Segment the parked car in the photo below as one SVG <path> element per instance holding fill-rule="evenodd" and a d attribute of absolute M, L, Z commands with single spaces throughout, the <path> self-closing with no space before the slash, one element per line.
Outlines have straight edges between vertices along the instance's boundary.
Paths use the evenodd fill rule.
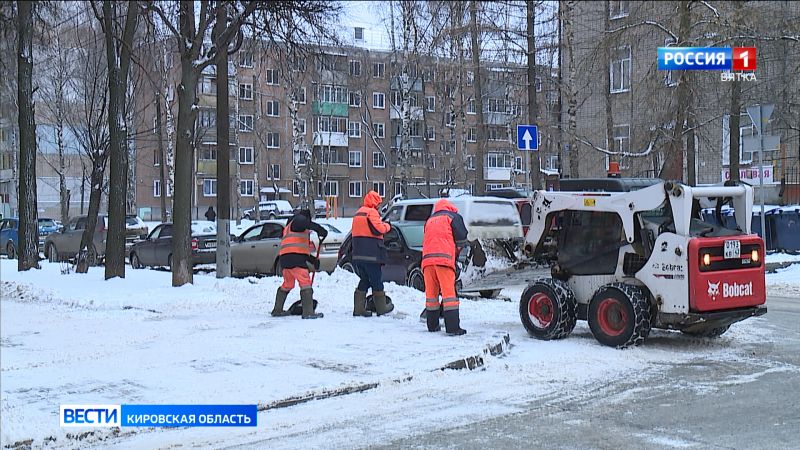
<path fill-rule="evenodd" d="M 48 235 L 45 239 L 44 244 L 45 255 L 50 262 L 57 262 L 74 258 L 78 253 L 83 233 L 87 225 L 88 217 L 87 215 L 73 217 L 62 230 Z M 90 265 L 95 265 L 100 263 L 103 259 L 105 255 L 107 232 L 107 216 L 103 215 L 98 215 L 92 241 L 87 250 L 88 251 L 87 258 Z"/>
<path fill-rule="evenodd" d="M 17 218 L 8 218 L 0 220 L 0 254 L 4 254 L 8 256 L 9 259 L 14 259 L 18 253 L 18 232 L 19 222 Z"/>
<path fill-rule="evenodd" d="M 232 274 L 281 274 L 278 258 L 278 254 L 285 224 L 281 221 L 267 221 L 252 226 L 245 230 L 231 245 Z M 345 236 L 337 229 L 338 233 L 330 231 L 322 245 L 320 253 L 320 270 L 330 273 L 335 270 L 337 262 L 339 250 Z M 315 250 L 319 243 L 319 239 L 316 233 L 312 233 L 312 240 Z"/>
<path fill-rule="evenodd" d="M 142 219 L 136 215 L 131 214 L 126 216 L 126 253 L 130 249 L 135 241 L 141 239 L 145 239 L 148 234 L 148 227 Z"/>
<path fill-rule="evenodd" d="M 143 240 L 137 241 L 131 248 L 128 255 L 131 266 L 136 269 L 152 266 L 154 267 L 163 266 L 171 268 L 172 260 L 172 237 L 173 223 L 162 223 L 155 227 L 153 231 Z M 192 265 L 211 264 L 216 261 L 216 228 L 212 233 L 207 226 L 197 226 L 193 224 L 191 239 L 191 259 Z"/>
<path fill-rule="evenodd" d="M 259 217 L 256 219 L 255 207 L 244 211 L 243 216 L 244 219 L 253 220 L 273 220 L 281 218 L 290 218 L 293 214 L 293 207 L 287 200 L 274 200 L 274 201 L 259 202 Z"/>
<path fill-rule="evenodd" d="M 59 226 L 54 219 L 48 218 L 37 218 L 38 225 L 39 239 L 38 245 L 39 251 L 42 252 L 44 251 L 44 242 L 47 236 L 55 232 L 59 231 Z"/>
<path fill-rule="evenodd" d="M 315 199 L 314 204 L 315 218 L 323 218 L 327 217 L 327 212 L 328 206 L 326 201 L 319 199 Z M 303 209 L 310 209 L 306 201 L 304 199 L 296 208 L 295 206 L 294 212 L 296 213 Z"/>

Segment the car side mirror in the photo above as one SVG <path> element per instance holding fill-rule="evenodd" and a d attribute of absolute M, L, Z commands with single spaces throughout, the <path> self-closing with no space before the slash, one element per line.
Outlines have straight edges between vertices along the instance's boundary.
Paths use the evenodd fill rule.
<path fill-rule="evenodd" d="M 387 249 L 394 250 L 401 250 L 402 248 L 400 241 L 397 239 L 390 239 L 385 242 L 385 245 Z"/>

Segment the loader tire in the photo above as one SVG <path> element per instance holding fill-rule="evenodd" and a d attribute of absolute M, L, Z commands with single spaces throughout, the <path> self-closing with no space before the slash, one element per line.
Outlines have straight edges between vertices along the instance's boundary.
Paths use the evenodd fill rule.
<path fill-rule="evenodd" d="M 730 325 L 725 325 L 727 326 L 714 327 L 697 330 L 681 330 L 682 333 L 691 336 L 705 338 L 718 338 L 723 334 L 729 329 Z"/>
<path fill-rule="evenodd" d="M 645 341 L 651 329 L 651 306 L 648 298 L 642 289 L 632 285 L 621 283 L 613 283 L 604 286 L 597 291 L 590 302 L 588 310 L 588 322 L 593 335 L 601 344 L 622 349 L 631 346 L 639 345 Z"/>
<path fill-rule="evenodd" d="M 520 300 L 519 313 L 523 325 L 530 335 L 540 340 L 552 340 L 565 338 L 573 331 L 577 320 L 577 302 L 571 289 L 563 282 L 549 278 L 542 278 L 529 285 L 524 291 Z"/>

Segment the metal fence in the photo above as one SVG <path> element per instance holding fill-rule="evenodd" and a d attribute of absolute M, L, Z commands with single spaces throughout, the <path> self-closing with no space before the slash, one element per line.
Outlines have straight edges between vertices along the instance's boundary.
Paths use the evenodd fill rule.
<path fill-rule="evenodd" d="M 800 204 L 800 163 L 795 162 L 795 163 L 784 169 L 784 175 L 780 184 L 780 195 L 783 205 L 789 205 Z"/>

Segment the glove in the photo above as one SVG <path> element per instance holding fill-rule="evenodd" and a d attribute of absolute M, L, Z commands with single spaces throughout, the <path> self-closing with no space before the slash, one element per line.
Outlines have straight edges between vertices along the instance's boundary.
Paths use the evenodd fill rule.
<path fill-rule="evenodd" d="M 321 240 L 324 240 L 328 235 L 328 230 L 324 229 L 321 230 L 317 233 Z"/>

